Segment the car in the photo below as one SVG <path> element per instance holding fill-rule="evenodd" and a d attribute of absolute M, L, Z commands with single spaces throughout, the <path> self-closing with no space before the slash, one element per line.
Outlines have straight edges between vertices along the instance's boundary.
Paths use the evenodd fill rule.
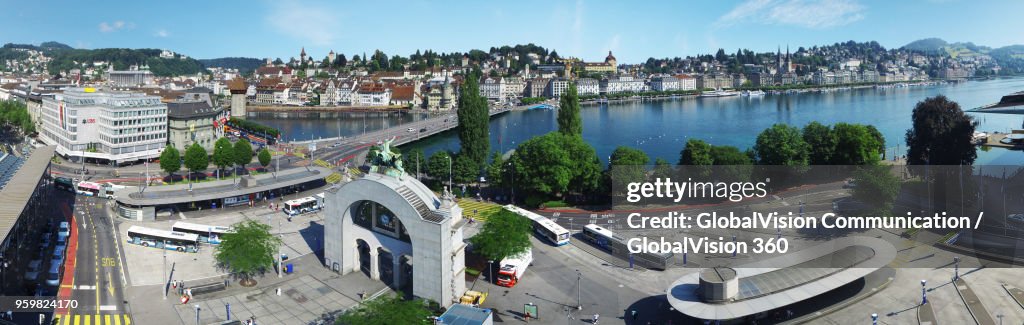
<path fill-rule="evenodd" d="M 24 275 L 25 279 L 32 281 L 36 280 L 42 267 L 42 259 L 36 259 L 29 262 L 27 271 Z"/>
<path fill-rule="evenodd" d="M 51 240 L 51 236 L 48 235 L 50 234 L 44 234 L 40 241 L 39 246 L 40 250 L 45 250 L 50 247 L 52 241 Z"/>
<path fill-rule="evenodd" d="M 407 128 L 407 131 L 410 132 L 415 132 L 415 129 L 410 127 L 411 128 Z"/>
<path fill-rule="evenodd" d="M 421 128 L 419 132 L 425 132 L 428 130 L 425 128 Z"/>
<path fill-rule="evenodd" d="M 63 261 L 65 257 L 66 246 L 64 245 L 60 245 L 56 246 L 53 253 L 52 262 L 59 264 L 63 263 Z"/>
<path fill-rule="evenodd" d="M 46 284 L 50 286 L 56 287 L 56 286 L 60 285 L 60 278 L 63 271 L 63 267 L 62 263 L 52 263 L 48 271 L 46 279 Z"/>
<path fill-rule="evenodd" d="M 57 235 L 57 239 L 56 241 L 57 245 L 66 245 L 68 236 L 67 236 L 59 234 Z"/>
<path fill-rule="evenodd" d="M 1013 222 L 1020 223 L 1024 223 L 1024 214 L 1011 214 L 1007 216 L 1008 221 Z"/>
<path fill-rule="evenodd" d="M 66 237 L 70 235 L 69 223 L 65 221 L 59 224 L 58 233 L 59 236 L 62 235 Z"/>

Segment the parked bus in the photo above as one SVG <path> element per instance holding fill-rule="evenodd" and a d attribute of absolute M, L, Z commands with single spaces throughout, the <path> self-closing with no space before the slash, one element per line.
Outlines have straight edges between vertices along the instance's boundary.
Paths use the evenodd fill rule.
<path fill-rule="evenodd" d="M 81 181 L 83 182 L 79 182 L 76 188 L 76 193 L 80 195 L 89 196 L 99 196 L 101 189 L 101 185 L 97 183 L 85 181 Z"/>
<path fill-rule="evenodd" d="M 296 199 L 287 201 L 284 204 L 283 210 L 287 215 L 292 216 L 305 213 L 316 211 L 321 209 L 320 201 L 314 197 L 304 197 Z"/>
<path fill-rule="evenodd" d="M 583 229 L 581 237 L 595 246 L 615 256 L 634 263 L 635 264 L 649 269 L 664 270 L 668 267 L 668 262 L 674 254 L 670 253 L 643 253 L 631 254 L 628 249 L 627 240 L 613 233 L 612 231 L 594 224 L 587 224 Z"/>
<path fill-rule="evenodd" d="M 510 204 L 503 208 L 531 220 L 535 232 L 540 236 L 556 246 L 560 246 L 568 244 L 570 240 L 570 235 L 569 231 L 548 218 Z"/>
<path fill-rule="evenodd" d="M 56 189 L 64 191 L 72 192 L 72 193 L 76 192 L 74 184 L 72 179 L 64 177 L 56 177 L 54 180 L 54 184 Z"/>
<path fill-rule="evenodd" d="M 188 223 L 179 221 L 174 223 L 171 228 L 171 232 L 178 232 L 198 235 L 199 242 L 205 242 L 211 244 L 220 244 L 222 239 L 223 234 L 235 231 L 229 227 L 216 226 Z"/>
<path fill-rule="evenodd" d="M 147 247 L 153 247 L 179 251 L 180 252 L 190 252 L 194 253 L 198 251 L 198 235 L 194 234 L 141 227 L 136 225 L 130 227 L 127 231 L 127 242 Z"/>

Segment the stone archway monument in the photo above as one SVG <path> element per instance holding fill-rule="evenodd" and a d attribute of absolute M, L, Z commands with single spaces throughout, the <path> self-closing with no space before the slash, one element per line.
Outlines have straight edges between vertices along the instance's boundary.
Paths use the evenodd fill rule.
<path fill-rule="evenodd" d="M 440 197 L 414 178 L 406 176 L 399 165 L 391 164 L 388 160 L 390 152 L 378 151 L 372 171 L 337 188 L 326 192 L 326 201 L 324 261 L 327 268 L 342 274 L 361 271 L 361 260 L 368 246 L 370 253 L 370 277 L 377 280 L 388 279 L 388 285 L 397 289 L 404 283 L 412 283 L 412 291 L 415 296 L 436 301 L 444 306 L 451 306 L 465 291 L 465 244 L 463 240 L 463 226 L 467 223 L 462 217 L 462 211 L 448 191 Z M 409 268 L 411 263 L 412 279 L 406 279 L 407 273 L 396 271 Z M 394 265 L 382 271 L 379 265 Z M 387 277 L 382 277 L 382 272 L 389 272 Z M 377 250 L 389 252 L 380 255 Z"/>

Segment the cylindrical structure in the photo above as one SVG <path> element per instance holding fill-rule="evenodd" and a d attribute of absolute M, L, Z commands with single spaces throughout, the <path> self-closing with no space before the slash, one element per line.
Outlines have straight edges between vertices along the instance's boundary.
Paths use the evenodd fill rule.
<path fill-rule="evenodd" d="M 735 298 L 738 293 L 738 278 L 735 270 L 727 267 L 717 267 L 705 269 L 699 274 L 699 291 L 703 300 L 707 302 L 723 302 Z"/>

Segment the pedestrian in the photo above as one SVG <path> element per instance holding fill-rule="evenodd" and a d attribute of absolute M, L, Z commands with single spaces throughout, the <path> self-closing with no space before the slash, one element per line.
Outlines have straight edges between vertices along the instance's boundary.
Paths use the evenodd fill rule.
<path fill-rule="evenodd" d="M 631 310 L 631 315 L 633 320 L 637 320 L 638 318 L 638 312 L 634 309 L 635 310 Z"/>
<path fill-rule="evenodd" d="M 594 324 L 594 325 L 598 324 L 599 318 L 599 314 L 594 314 L 593 317 L 592 324 Z"/>

